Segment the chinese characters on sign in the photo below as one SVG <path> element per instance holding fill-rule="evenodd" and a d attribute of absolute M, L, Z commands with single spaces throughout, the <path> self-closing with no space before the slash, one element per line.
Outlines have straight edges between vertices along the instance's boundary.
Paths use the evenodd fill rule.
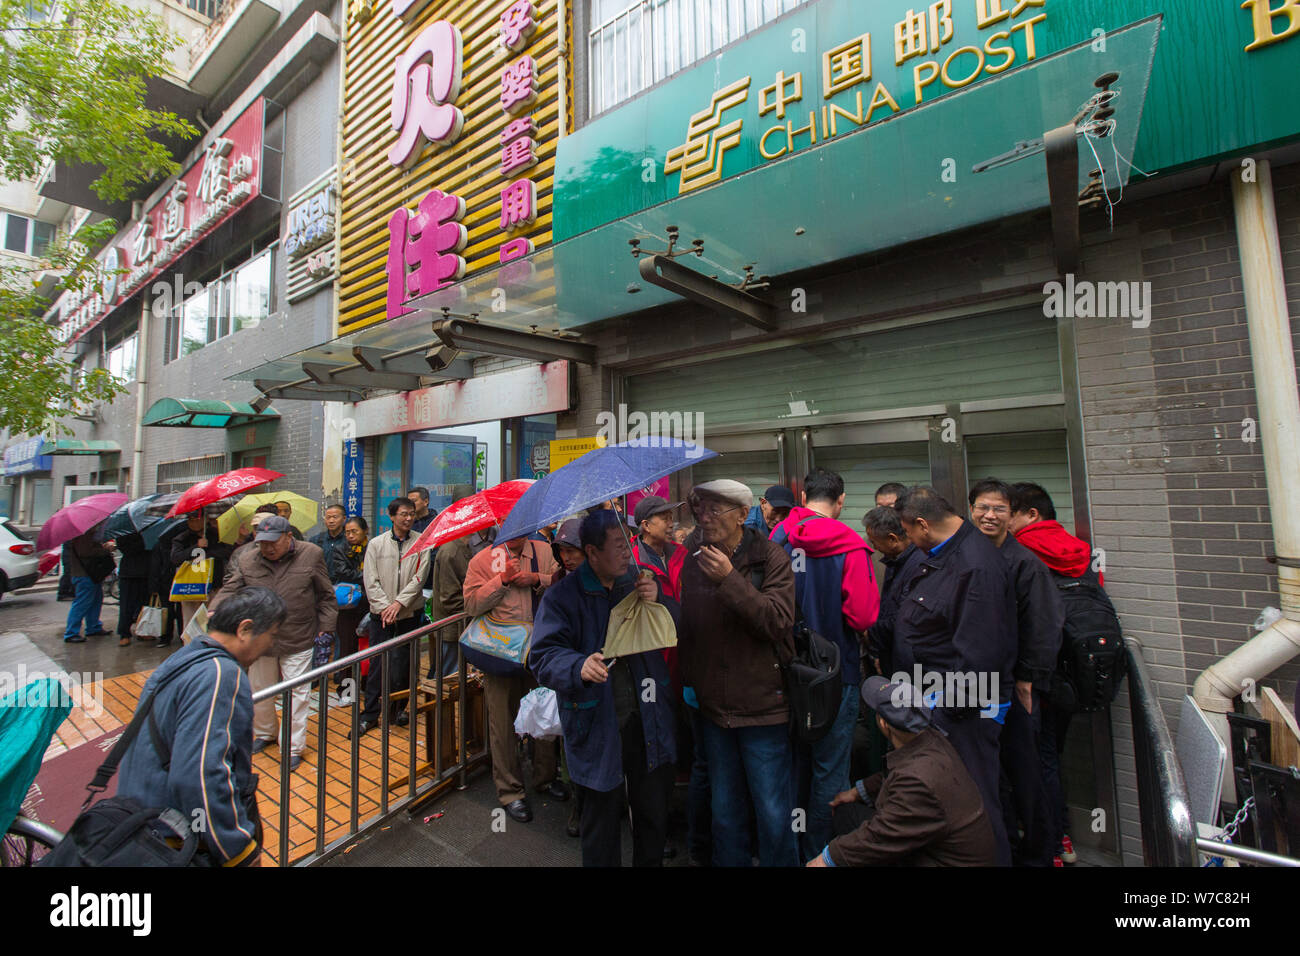
<path fill-rule="evenodd" d="M 504 67 L 500 76 L 499 105 L 509 119 L 500 139 L 502 146 L 498 168 L 502 177 L 508 180 L 537 164 L 536 124 L 531 116 L 523 115 L 537 100 L 539 89 L 536 65 L 532 57 L 524 53 Z M 501 231 L 508 233 L 527 228 L 537 220 L 536 185 L 530 177 L 509 180 L 500 190 L 501 208 L 498 226 Z M 517 0 L 508 5 L 500 17 L 500 44 L 508 52 L 520 54 L 537 28 L 537 12 L 530 0 Z M 502 264 L 521 258 L 532 251 L 532 242 L 526 238 L 510 237 L 501 246 L 497 257 Z"/>
<path fill-rule="evenodd" d="M 757 143 L 760 156 L 769 161 L 808 147 L 846 131 L 870 124 L 875 119 L 901 112 L 900 102 L 883 80 L 873 83 L 872 33 L 833 39 L 834 43 L 819 54 L 821 103 L 805 105 L 804 72 L 780 65 L 767 85 L 759 85 L 756 105 L 747 107 L 752 76 L 742 77 L 714 92 L 707 107 L 689 118 L 685 142 L 666 151 L 664 173 L 679 173 L 678 195 L 721 181 L 728 152 L 741 143 L 746 111 L 756 109 L 759 119 L 773 113 L 777 123 L 763 131 Z M 1047 20 L 1046 0 L 937 0 L 918 9 L 910 8 L 892 31 L 894 65 L 910 69 L 915 106 L 944 92 L 966 87 L 983 76 L 994 76 L 1011 68 L 1022 56 L 1027 63 L 1038 57 L 1035 27 Z M 957 45 L 957 31 L 974 26 L 987 33 L 978 44 Z M 1287 0 L 1295 4 L 1294 27 L 1277 37 L 1300 31 L 1300 0 Z M 810 77 L 809 98 L 815 96 L 817 73 Z M 952 49 L 944 58 L 928 59 L 946 48 Z"/>
<path fill-rule="evenodd" d="M 401 135 L 388 154 L 389 162 L 404 169 L 413 165 L 427 146 L 441 147 L 457 141 L 463 128 L 465 115 L 453 103 L 459 95 L 462 81 L 462 44 L 460 31 L 446 20 L 439 20 L 424 29 L 395 63 L 390 113 L 390 126 Z"/>
<path fill-rule="evenodd" d="M 260 189 L 264 103 L 260 99 L 207 145 L 197 163 L 182 174 L 167 192 L 163 200 L 146 210 L 141 219 L 99 256 L 98 265 L 102 277 L 95 287 L 67 292 L 59 302 L 60 323 L 57 335 L 62 342 L 75 341 L 124 298 L 132 295 L 191 247 L 259 194 Z"/>
<path fill-rule="evenodd" d="M 420 202 L 415 214 L 400 206 L 389 219 L 390 238 L 386 269 L 388 282 L 387 317 L 392 318 L 408 313 L 405 303 L 411 299 L 434 292 L 462 278 L 466 260 L 460 255 L 467 243 L 467 231 L 460 221 L 465 213 L 465 201 L 460 197 L 433 189 Z"/>
<path fill-rule="evenodd" d="M 352 516 L 361 514 L 364 500 L 364 454 L 360 440 L 349 440 L 344 442 L 344 451 L 343 456 L 344 466 L 343 481 L 344 479 L 343 502 L 346 515 Z"/>

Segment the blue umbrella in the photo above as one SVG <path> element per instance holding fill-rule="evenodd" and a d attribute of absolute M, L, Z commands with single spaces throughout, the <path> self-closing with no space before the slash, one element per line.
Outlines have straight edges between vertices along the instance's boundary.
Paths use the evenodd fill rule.
<path fill-rule="evenodd" d="M 525 536 L 577 512 L 643 488 L 668 475 L 702 461 L 717 457 L 717 453 L 699 445 L 669 438 L 648 438 L 595 449 L 538 481 L 517 501 L 496 536 L 498 541 L 506 541 Z"/>

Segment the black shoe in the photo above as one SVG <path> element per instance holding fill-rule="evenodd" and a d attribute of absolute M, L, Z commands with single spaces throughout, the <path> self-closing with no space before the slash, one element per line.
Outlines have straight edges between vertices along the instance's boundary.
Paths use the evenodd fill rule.
<path fill-rule="evenodd" d="M 521 798 L 512 802 L 505 806 L 506 813 L 515 821 L 523 823 L 527 823 L 532 821 L 533 815 L 530 807 L 526 799 Z"/>
<path fill-rule="evenodd" d="M 273 739 L 259 738 L 254 743 L 251 749 L 251 753 L 256 754 L 272 746 L 277 742 Z"/>
<path fill-rule="evenodd" d="M 576 838 L 581 836 L 580 823 L 581 816 L 578 807 L 576 803 L 569 817 L 566 827 L 566 832 L 569 837 Z"/>
<path fill-rule="evenodd" d="M 78 634 L 71 637 L 64 637 L 64 643 L 86 643 L 86 638 L 80 634 Z"/>
<path fill-rule="evenodd" d="M 291 756 L 289 764 L 289 772 L 295 772 L 303 761 L 303 756 L 300 754 L 296 754 Z"/>
<path fill-rule="evenodd" d="M 172 638 L 159 638 L 154 646 L 158 648 L 162 648 L 170 646 L 172 642 Z"/>
<path fill-rule="evenodd" d="M 92 632 L 87 632 L 86 637 L 99 637 L 109 635 L 107 634 L 111 633 L 106 630 L 102 630 L 98 631 Z"/>
<path fill-rule="evenodd" d="M 406 711 L 401 711 L 393 721 L 396 726 L 401 727 L 408 726 L 410 720 L 409 715 Z"/>
<path fill-rule="evenodd" d="M 536 792 L 547 795 L 558 801 L 567 801 L 570 796 L 570 791 L 561 780 L 555 779 L 544 785 L 534 788 Z"/>
<path fill-rule="evenodd" d="M 378 726 L 378 721 L 363 719 L 359 722 L 358 738 L 363 736 Z M 348 741 L 352 739 L 352 734 L 350 731 L 347 736 Z"/>

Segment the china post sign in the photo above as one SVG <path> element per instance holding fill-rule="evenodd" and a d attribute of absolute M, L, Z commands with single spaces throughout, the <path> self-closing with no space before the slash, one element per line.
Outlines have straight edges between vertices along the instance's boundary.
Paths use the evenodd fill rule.
<path fill-rule="evenodd" d="M 361 443 L 355 439 L 343 442 L 344 482 L 343 504 L 347 517 L 361 514 L 364 497 L 364 455 Z"/>

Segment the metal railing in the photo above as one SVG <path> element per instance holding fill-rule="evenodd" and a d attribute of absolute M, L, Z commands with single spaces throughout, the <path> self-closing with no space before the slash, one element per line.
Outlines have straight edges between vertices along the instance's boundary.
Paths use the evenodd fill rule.
<path fill-rule="evenodd" d="M 1175 752 L 1174 742 L 1146 670 L 1141 641 L 1131 637 L 1124 637 L 1129 667 L 1128 681 L 1144 861 L 1147 866 L 1170 866 L 1195 867 L 1199 865 L 1196 832 L 1184 777 Z"/>
<path fill-rule="evenodd" d="M 439 789 L 450 779 L 458 776 L 457 789 L 465 789 L 468 771 L 487 759 L 487 747 L 469 759 L 466 752 L 466 707 L 467 667 L 463 655 L 458 655 L 456 763 L 443 768 L 443 702 L 444 690 L 442 628 L 466 619 L 464 614 L 446 617 L 254 693 L 253 703 L 279 698 L 281 707 L 278 849 L 278 866 L 309 865 L 329 858 L 364 833 L 376 828 L 403 809 L 414 810 L 434 789 Z M 290 782 L 292 691 L 318 680 L 317 755 L 315 790 L 315 848 L 304 856 L 290 862 L 291 791 Z M 349 824 L 346 834 L 326 844 L 326 789 L 329 754 L 329 676 L 347 668 L 352 681 L 349 795 Z M 361 661 L 377 657 L 381 672 L 379 813 L 361 822 L 359 816 L 360 740 L 359 727 L 364 692 L 360 671 Z M 389 799 L 389 713 L 390 684 L 389 651 L 406 646 L 409 656 L 409 677 L 406 794 L 393 801 Z M 417 788 L 418 713 L 415 703 L 420 679 L 421 641 L 427 637 L 435 684 L 432 739 L 433 757 L 430 777 Z"/>

